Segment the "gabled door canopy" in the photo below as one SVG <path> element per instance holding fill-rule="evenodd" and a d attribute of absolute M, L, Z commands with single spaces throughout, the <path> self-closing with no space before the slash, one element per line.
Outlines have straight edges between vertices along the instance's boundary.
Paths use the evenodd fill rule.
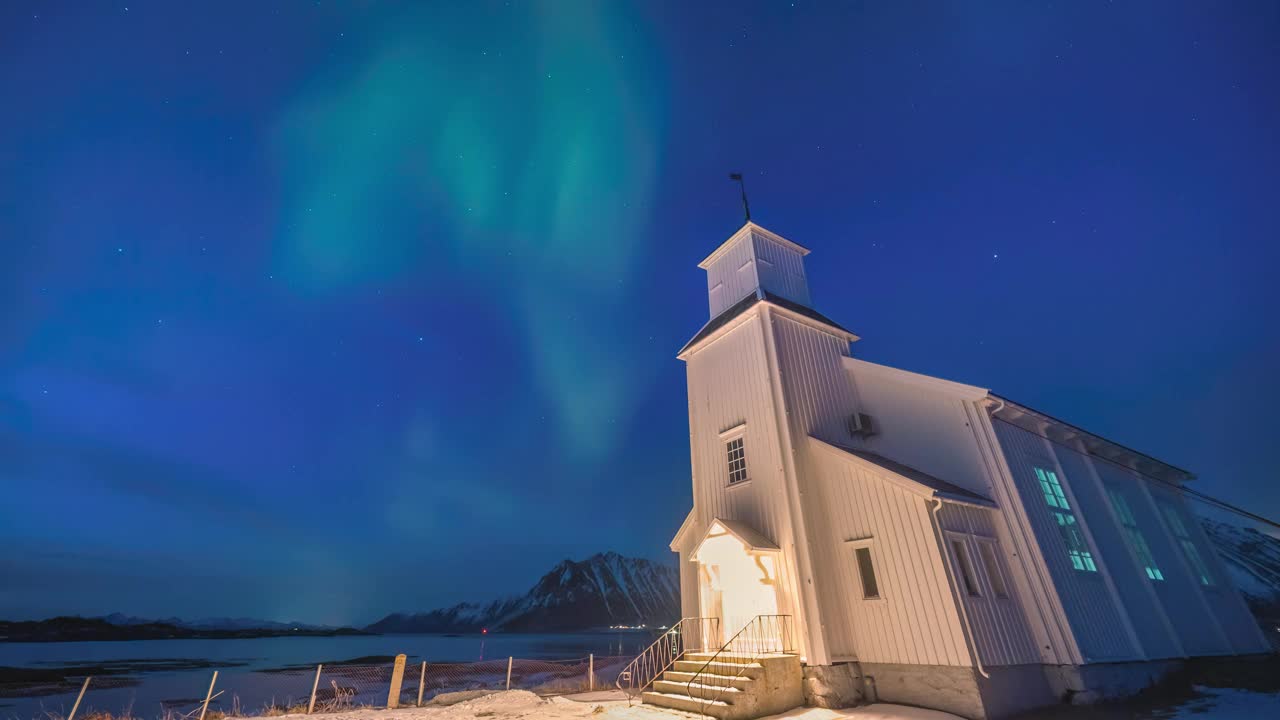
<path fill-rule="evenodd" d="M 699 554 L 706 543 L 710 540 L 721 537 L 730 536 L 742 543 L 745 551 L 750 554 L 773 554 L 782 552 L 778 545 L 761 533 L 745 523 L 740 521 L 717 518 L 711 522 L 707 532 L 692 553 L 691 558 L 695 561 L 699 561 Z"/>

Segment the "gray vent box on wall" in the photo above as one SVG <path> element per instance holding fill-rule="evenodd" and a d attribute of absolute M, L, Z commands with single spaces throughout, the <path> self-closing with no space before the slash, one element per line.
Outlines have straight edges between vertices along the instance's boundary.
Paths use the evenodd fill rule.
<path fill-rule="evenodd" d="M 855 413 L 849 417 L 849 430 L 851 435 L 864 438 L 869 437 L 877 433 L 874 421 L 870 415 L 865 413 Z"/>

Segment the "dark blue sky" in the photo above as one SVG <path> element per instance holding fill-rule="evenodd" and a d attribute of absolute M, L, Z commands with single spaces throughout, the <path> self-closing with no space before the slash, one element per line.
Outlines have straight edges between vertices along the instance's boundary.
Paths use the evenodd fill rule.
<path fill-rule="evenodd" d="M 673 355 L 706 319 L 705 279 L 695 264 L 739 225 L 740 210 L 726 171 L 745 172 L 757 221 L 813 250 L 807 265 L 817 308 L 863 336 L 854 353 L 864 358 L 980 385 L 1200 473 L 1199 488 L 1268 515 L 1280 515 L 1273 452 L 1280 399 L 1276 272 L 1280 255 L 1280 6 L 1275 3 L 638 3 L 495 3 L 434 10 L 419 3 L 4 3 L 0 10 L 0 476 L 0 617 L 41 617 L 57 613 L 224 614 L 343 623 L 523 589 L 559 559 L 610 549 L 659 559 L 690 503 L 683 367 Z"/>

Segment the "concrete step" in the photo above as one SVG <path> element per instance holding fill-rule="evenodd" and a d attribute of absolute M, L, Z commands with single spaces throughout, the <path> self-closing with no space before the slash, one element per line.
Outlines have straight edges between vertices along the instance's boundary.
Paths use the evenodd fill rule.
<path fill-rule="evenodd" d="M 748 664 L 736 663 L 714 662 L 707 664 L 705 660 L 694 660 L 682 659 L 674 663 L 671 669 L 678 672 L 696 673 L 706 667 L 706 672 L 722 675 L 740 675 L 752 678 L 759 678 L 763 671 L 763 666 L 757 663 Z"/>
<path fill-rule="evenodd" d="M 691 683 L 662 679 L 654 682 L 652 686 L 653 691 L 676 695 L 686 695 L 690 697 L 714 699 L 733 704 L 733 695 L 743 693 L 742 689 L 728 686 L 699 683 Z"/>
<path fill-rule="evenodd" d="M 687 672 L 668 670 L 663 675 L 662 679 L 675 682 L 684 683 L 692 682 L 696 675 L 699 683 L 716 686 L 729 686 L 741 689 L 746 688 L 754 679 L 748 675 L 720 674 Z"/>
<path fill-rule="evenodd" d="M 712 701 L 702 701 L 685 695 L 650 691 L 642 693 L 642 701 L 647 704 L 694 713 L 701 713 L 718 718 L 724 718 L 732 712 L 732 706 L 722 700 Z"/>
<path fill-rule="evenodd" d="M 714 658 L 717 662 L 750 664 L 756 661 L 756 655 L 730 652 L 723 652 L 717 653 L 713 651 L 708 652 L 702 651 L 686 652 L 682 658 L 704 662 Z"/>

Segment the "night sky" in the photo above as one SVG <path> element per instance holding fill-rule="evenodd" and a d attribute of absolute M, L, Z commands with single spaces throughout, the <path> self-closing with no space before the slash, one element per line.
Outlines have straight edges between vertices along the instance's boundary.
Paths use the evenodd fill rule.
<path fill-rule="evenodd" d="M 807 268 L 817 308 L 865 338 L 853 347 L 859 357 L 983 386 L 1200 474 L 1196 487 L 1270 516 L 1280 515 L 1275 453 L 1279 399 L 1280 3 L 1182 3 L 487 3 L 431 10 L 422 3 L 9 2 L 0 8 L 0 618 L 33 618 L 61 613 L 263 617 L 343 624 L 525 589 L 558 560 L 611 550 L 673 562 L 665 546 L 691 504 L 684 370 L 674 353 L 707 319 L 705 276 L 695 265 L 741 224 L 737 191 L 725 174 L 744 172 L 757 222 L 812 249 Z"/>

